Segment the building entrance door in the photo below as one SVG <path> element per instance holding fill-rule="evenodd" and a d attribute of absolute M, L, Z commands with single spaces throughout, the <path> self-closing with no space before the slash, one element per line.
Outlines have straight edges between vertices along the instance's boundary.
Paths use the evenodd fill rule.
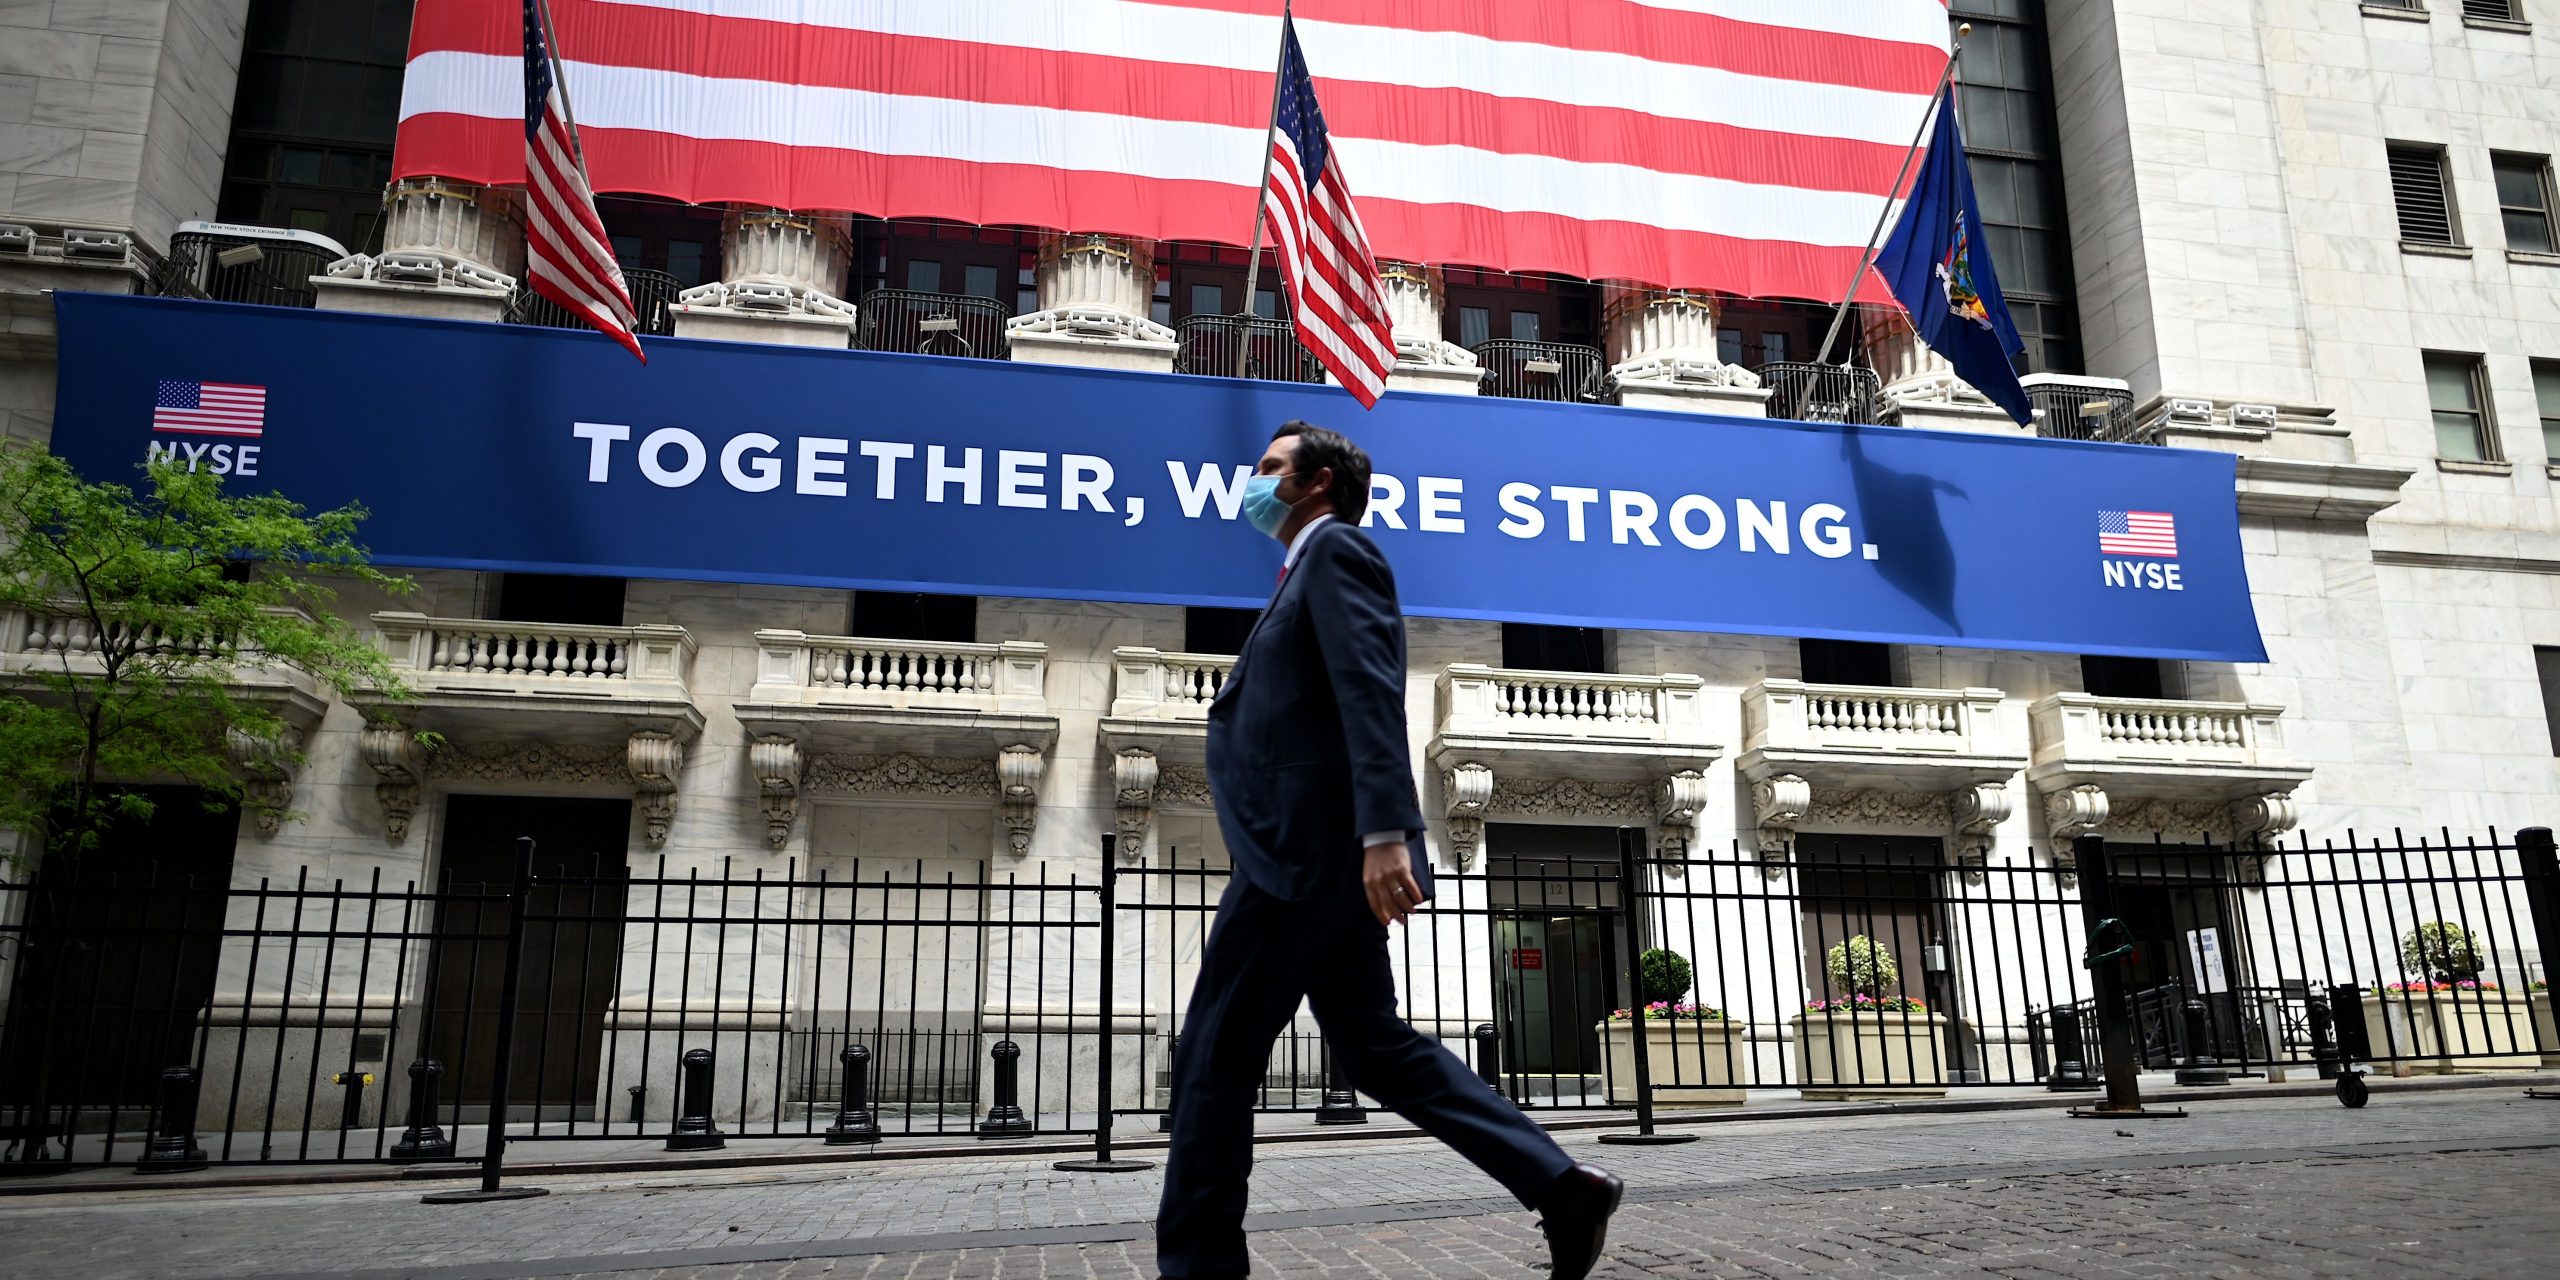
<path fill-rule="evenodd" d="M 429 1053 L 443 1062 L 460 1104 L 485 1116 L 491 1097 L 508 919 L 504 896 L 512 882 L 518 838 L 536 841 L 534 870 L 538 880 L 529 899 L 508 1098 L 510 1118 L 562 1119 L 595 1115 L 605 1015 L 614 995 L 623 942 L 631 801 L 455 795 L 446 802 L 441 885 L 447 896 L 431 966 Z"/>
<path fill-rule="evenodd" d="M 58 852 L 44 859 L 24 903 L 24 941 L 10 966 L 5 1042 L 0 1042 L 0 1126 L 30 1123 L 38 1110 L 57 1119 L 73 1113 L 82 1125 L 148 1116 L 162 1069 L 196 1062 L 198 1036 L 220 964 L 225 909 L 240 815 L 236 807 L 207 810 L 197 788 L 158 786 L 125 789 L 152 802 L 149 818 L 122 816 L 108 823 L 95 846 L 83 852 Z"/>
<path fill-rule="evenodd" d="M 2264 1045 L 2252 1047 L 2242 1040 L 2256 1030 L 2247 1024 L 2243 969 L 2246 950 L 2237 929 L 2238 915 L 2226 908 L 2222 855 L 2176 846 L 2142 846 L 2123 853 L 2111 849 L 2117 910 L 2139 945 L 2126 974 L 2144 1066 L 2166 1069 L 2188 1054 L 2190 1036 L 2183 1009 L 2190 1000 L 2201 1000 L 2207 1009 L 2205 1054 L 2229 1063 L 2264 1056 Z"/>
<path fill-rule="evenodd" d="M 1500 1062 L 1508 1077 L 1549 1077 L 1558 1095 L 1581 1093 L 1584 1083 L 1603 1074 L 1597 1026 L 1625 1002 L 1620 997 L 1623 940 L 1617 927 L 1617 831 L 1613 828 L 1494 824 L 1486 831 L 1489 859 Z"/>

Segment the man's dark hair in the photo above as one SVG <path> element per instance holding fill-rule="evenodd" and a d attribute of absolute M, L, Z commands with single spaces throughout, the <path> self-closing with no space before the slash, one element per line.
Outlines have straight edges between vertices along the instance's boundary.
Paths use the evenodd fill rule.
<path fill-rule="evenodd" d="M 1293 462 L 1303 485 L 1318 471 L 1329 468 L 1334 475 L 1328 491 L 1336 517 L 1355 525 L 1364 517 L 1371 495 L 1372 463 L 1365 451 L 1338 432 L 1301 421 L 1284 422 L 1272 438 L 1297 438 Z"/>

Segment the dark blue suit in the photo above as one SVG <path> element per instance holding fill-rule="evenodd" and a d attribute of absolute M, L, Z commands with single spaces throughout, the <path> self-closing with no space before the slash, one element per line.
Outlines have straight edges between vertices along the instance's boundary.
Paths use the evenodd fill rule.
<path fill-rule="evenodd" d="M 1572 1164 L 1557 1145 L 1436 1041 L 1421 1035 L 1398 1016 L 1384 927 L 1369 908 L 1361 881 L 1364 833 L 1403 831 L 1419 855 L 1424 822 L 1416 797 L 1405 717 L 1405 635 L 1391 570 L 1369 537 L 1342 521 L 1329 519 L 1308 532 L 1304 551 L 1257 623 L 1209 717 L 1207 765 L 1221 830 L 1234 865 L 1179 1035 L 1170 1158 L 1157 1228 L 1159 1268 L 1168 1277 L 1243 1276 L 1248 1265 L 1242 1222 L 1251 1157 L 1253 1103 L 1271 1046 L 1305 999 L 1354 1086 L 1447 1142 L 1532 1207 Z M 1416 856 L 1417 878 L 1428 893 L 1427 860 Z"/>

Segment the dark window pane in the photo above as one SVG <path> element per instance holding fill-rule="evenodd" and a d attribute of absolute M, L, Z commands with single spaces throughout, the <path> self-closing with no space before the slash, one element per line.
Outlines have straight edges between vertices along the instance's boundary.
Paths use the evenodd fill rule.
<path fill-rule="evenodd" d="M 2540 208 L 2543 204 L 2540 163 L 2524 157 L 2498 157 L 2492 165 L 2499 202 L 2502 206 Z"/>
<path fill-rule="evenodd" d="M 1514 669 L 1606 673 L 1605 633 L 1598 629 L 1533 624 L 1503 623 L 1502 627 L 1503 667 Z"/>
<path fill-rule="evenodd" d="M 2554 755 L 2560 755 L 2560 649 L 2545 647 L 2535 647 L 2534 654 L 2541 690 L 2547 725 Z"/>
<path fill-rule="evenodd" d="M 998 299 L 999 271 L 994 266 L 979 264 L 968 264 L 965 269 L 964 293 L 969 296 L 990 299 Z"/>
<path fill-rule="evenodd" d="M 2521 252 L 2548 253 L 2553 251 L 2549 217 L 2540 211 L 2509 211 L 2502 214 L 2507 248 Z"/>
<path fill-rule="evenodd" d="M 1491 310 L 1483 307 L 1461 307 L 1460 312 L 1460 330 L 1459 345 L 1471 349 L 1491 340 Z"/>
<path fill-rule="evenodd" d="M 1809 683 L 1892 687 L 1891 647 L 1880 643 L 1805 638 L 1799 641 L 1804 680 Z"/>
<path fill-rule="evenodd" d="M 1514 310 L 1510 314 L 1510 337 L 1516 341 L 1540 341 L 1540 316 L 1538 312 Z"/>
<path fill-rule="evenodd" d="M 519 573 L 501 574 L 491 617 L 498 620 L 601 626 L 623 626 L 625 580 L 621 578 Z"/>
<path fill-rule="evenodd" d="M 2162 665 L 2159 660 L 2106 655 L 2084 655 L 2081 660 L 2085 688 L 2088 693 L 2104 697 L 2158 699 L 2165 696 Z"/>
<path fill-rule="evenodd" d="M 977 597 L 921 593 L 857 591 L 853 603 L 851 629 L 854 635 L 873 638 L 948 643 L 975 643 Z"/>
<path fill-rule="evenodd" d="M 1223 286 L 1212 284 L 1195 284 L 1190 287 L 1190 300 L 1189 313 L 1195 315 L 1216 315 L 1225 313 Z"/>
<path fill-rule="evenodd" d="M 904 287 L 912 292 L 939 293 L 941 288 L 941 262 L 926 260 L 911 260 L 908 264 L 907 279 Z"/>
<path fill-rule="evenodd" d="M 1243 643 L 1261 614 L 1259 610 L 1204 607 L 1186 608 L 1184 650 L 1193 653 L 1228 655 L 1240 653 Z"/>
<path fill-rule="evenodd" d="M 1278 294 L 1275 290 L 1257 288 L 1254 311 L 1259 318 L 1276 319 L 1280 315 Z"/>
<path fill-rule="evenodd" d="M 319 186 L 324 172 L 326 153 L 312 148 L 285 148 L 280 169 L 280 181 L 286 185 Z"/>

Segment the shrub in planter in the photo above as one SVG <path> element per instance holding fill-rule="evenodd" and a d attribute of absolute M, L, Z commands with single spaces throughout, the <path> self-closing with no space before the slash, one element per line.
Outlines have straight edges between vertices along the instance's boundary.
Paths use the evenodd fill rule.
<path fill-rule="evenodd" d="M 1860 934 L 1835 945 L 1826 952 L 1826 971 L 1834 986 L 1853 997 L 1881 997 L 1887 988 L 1897 985 L 1900 980 L 1898 966 L 1889 950 L 1870 938 Z"/>
<path fill-rule="evenodd" d="M 1746 1071 L 1748 1027 L 1714 1006 L 1674 1001 L 1653 1001 L 1636 1010 L 1614 1009 L 1599 1029 L 1608 1064 L 1608 1093 L 1612 1104 L 1629 1105 L 1636 1101 L 1635 1040 L 1638 1016 L 1642 1018 L 1649 1078 L 1657 1103 L 1674 1106 L 1739 1106 L 1746 1096 L 1740 1079 Z"/>
<path fill-rule="evenodd" d="M 1656 1001 L 1643 1006 L 1642 1015 L 1648 1021 L 1674 1020 L 1697 1021 L 1727 1021 L 1728 1015 L 1722 1010 L 1712 1006 L 1664 1001 Z M 1608 1018 L 1614 1022 L 1632 1021 L 1635 1015 L 1630 1009 L 1621 1008 L 1612 1011 Z"/>
<path fill-rule="evenodd" d="M 1645 951 L 1639 960 L 1642 999 L 1649 1005 L 1676 1002 L 1690 991 L 1693 981 L 1693 970 L 1688 961 L 1677 952 L 1658 948 Z"/>
<path fill-rule="evenodd" d="M 2485 968 L 2476 935 L 2457 922 L 2437 921 L 2420 925 L 2401 940 L 2401 959 L 2406 970 L 2438 983 L 2455 983 L 2477 978 Z"/>

